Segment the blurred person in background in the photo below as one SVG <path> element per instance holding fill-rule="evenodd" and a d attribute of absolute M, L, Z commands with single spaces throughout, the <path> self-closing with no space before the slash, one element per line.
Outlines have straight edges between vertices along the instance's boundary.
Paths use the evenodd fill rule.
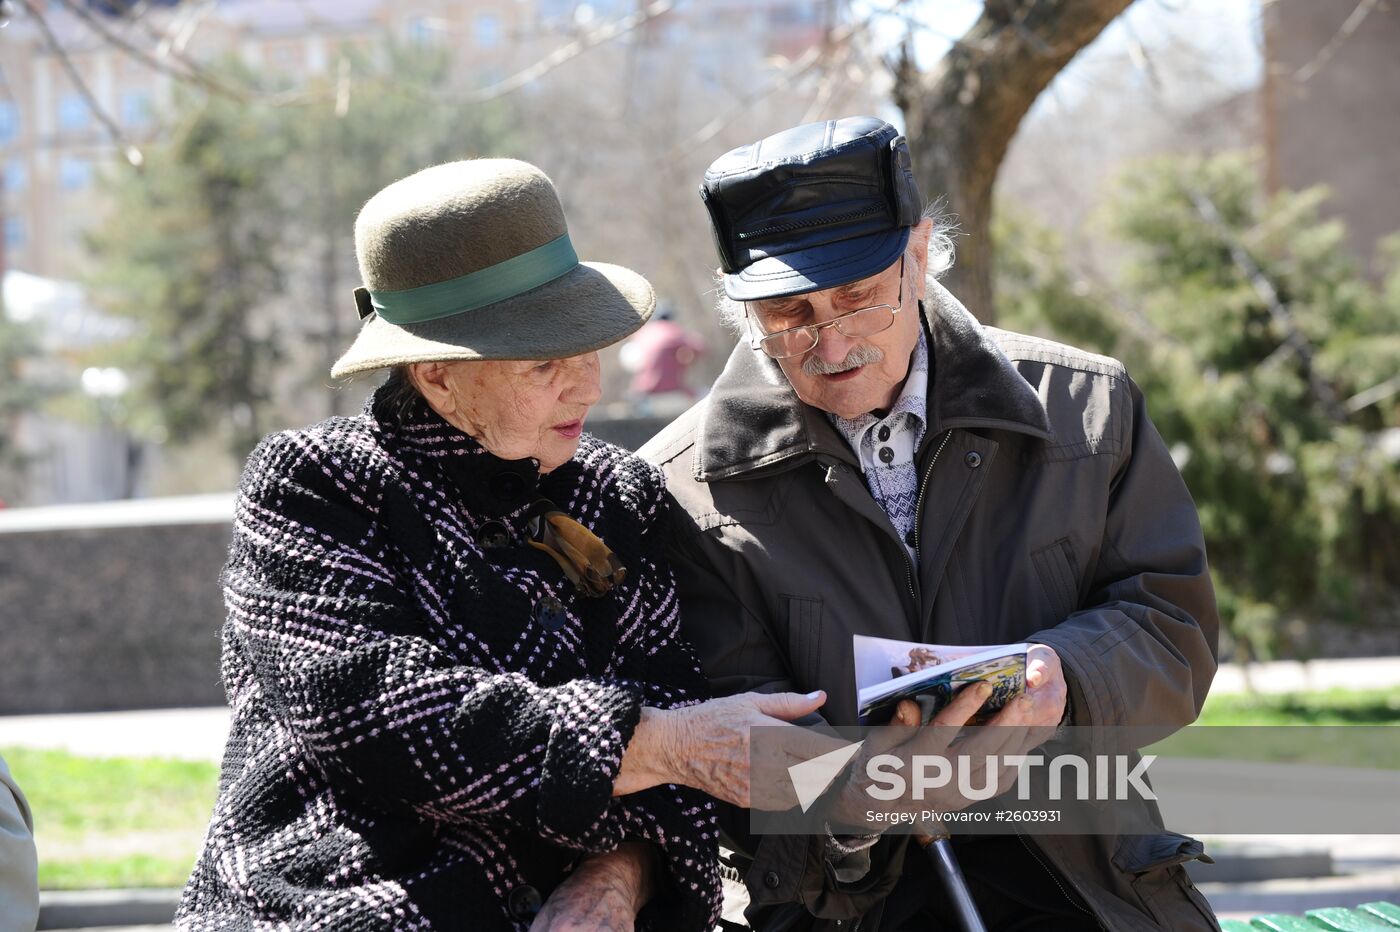
<path fill-rule="evenodd" d="M 660 302 L 652 319 L 622 346 L 619 359 L 622 367 L 632 374 L 627 396 L 637 413 L 644 416 L 678 414 L 697 398 L 697 394 L 687 381 L 688 370 L 705 354 L 705 344 L 702 338 L 674 320 L 674 312 L 668 302 Z"/>
<path fill-rule="evenodd" d="M 33 932 L 39 916 L 39 897 L 37 853 L 33 836 L 33 820 L 27 801 L 11 774 L 4 760 L 0 757 L 0 932 Z"/>
<path fill-rule="evenodd" d="M 681 637 L 673 577 L 662 559 L 666 510 L 660 473 L 644 461 L 582 433 L 586 416 L 600 394 L 598 350 L 634 332 L 653 313 L 653 290 L 641 276 L 618 266 L 577 261 L 554 186 L 540 170 L 521 161 L 481 159 L 431 167 L 385 188 L 365 205 L 356 222 L 361 331 L 332 374 L 391 370 L 360 415 L 268 436 L 251 455 L 240 486 L 225 585 L 224 673 L 232 717 L 219 794 L 201 854 L 183 896 L 176 925 L 189 931 L 243 928 L 434 929 L 709 930 L 719 905 L 714 805 L 702 792 L 747 805 L 747 728 L 810 714 L 824 696 L 763 695 L 710 700 L 695 655 Z"/>

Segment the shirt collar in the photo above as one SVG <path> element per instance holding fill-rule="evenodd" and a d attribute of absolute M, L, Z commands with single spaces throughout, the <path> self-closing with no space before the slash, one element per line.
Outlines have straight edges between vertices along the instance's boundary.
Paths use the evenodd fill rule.
<path fill-rule="evenodd" d="M 872 429 L 881 423 L 892 422 L 906 415 L 918 421 L 921 427 L 927 427 L 927 398 L 930 358 L 927 341 L 923 327 L 919 327 L 917 342 L 911 357 L 909 370 L 898 397 L 884 417 L 878 417 L 873 413 L 866 413 L 854 419 L 846 419 L 834 414 L 828 414 L 829 419 L 857 455 L 861 455 L 862 443 Z"/>

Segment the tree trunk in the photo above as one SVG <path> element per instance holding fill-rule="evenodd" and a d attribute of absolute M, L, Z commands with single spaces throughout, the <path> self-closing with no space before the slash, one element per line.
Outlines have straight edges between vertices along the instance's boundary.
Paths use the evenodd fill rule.
<path fill-rule="evenodd" d="M 992 288 L 993 246 L 990 237 L 993 189 L 999 167 L 1021 121 L 1040 93 L 1070 60 L 1130 4 L 1132 0 L 987 0 L 982 16 L 929 73 L 916 70 L 907 47 L 896 69 L 895 99 L 905 115 L 915 170 L 925 198 L 944 197 L 963 234 L 957 239 L 957 261 L 945 280 L 948 286 L 984 324 L 996 321 Z"/>

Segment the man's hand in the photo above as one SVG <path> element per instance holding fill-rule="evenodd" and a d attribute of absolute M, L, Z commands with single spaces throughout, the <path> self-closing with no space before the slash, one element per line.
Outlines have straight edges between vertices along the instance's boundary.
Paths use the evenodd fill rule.
<path fill-rule="evenodd" d="M 1032 644 L 1027 654 L 1027 692 L 1021 701 L 1026 702 L 1029 707 L 1024 709 L 1024 724 L 1034 727 L 1058 728 L 1065 715 L 1068 691 L 1060 659 L 1052 648 L 1039 644 Z"/>
<path fill-rule="evenodd" d="M 531 932 L 633 932 L 637 915 L 653 892 L 656 861 L 654 849 L 644 843 L 633 842 L 623 844 L 613 851 L 587 858 L 551 893 L 531 925 Z"/>
<path fill-rule="evenodd" d="M 893 754 L 907 761 L 917 756 L 962 757 L 970 768 L 968 785 L 979 788 L 995 783 L 995 796 L 1011 788 L 1018 769 L 1002 765 L 993 773 L 986 772 L 985 763 L 989 754 L 1001 760 L 1010 755 L 1023 755 L 1051 738 L 1066 712 L 1067 688 L 1060 660 L 1053 649 L 1036 643 L 1027 652 L 1026 692 L 1009 702 L 984 725 L 971 732 L 960 731 L 990 695 L 990 686 L 981 682 L 962 689 L 928 726 L 921 727 L 918 705 L 908 699 L 901 702 L 890 725 L 869 738 L 848 783 L 832 808 L 832 822 L 856 832 L 867 831 L 859 814 L 872 807 L 872 799 L 866 791 L 865 761 L 879 754 Z M 887 810 L 897 809 L 958 811 L 973 802 L 960 793 L 954 780 L 950 785 L 925 792 L 923 800 L 898 800 L 876 804 Z"/>
<path fill-rule="evenodd" d="M 967 756 L 971 785 L 979 787 L 994 779 L 1000 792 L 1008 788 L 1016 770 L 1001 767 L 996 774 L 985 774 L 986 758 L 1020 752 L 1026 740 L 1026 727 L 980 728 L 970 736 L 960 730 L 992 694 L 990 685 L 976 682 L 958 691 L 951 702 L 927 725 L 921 727 L 919 707 L 909 699 L 900 702 L 890 725 L 874 731 L 864 744 L 856 765 L 850 770 L 848 781 L 833 802 L 830 820 L 839 831 L 856 834 L 871 831 L 865 826 L 863 813 L 869 809 L 921 811 L 927 809 L 954 811 L 963 809 L 974 801 L 959 793 L 956 781 L 928 792 L 919 800 L 908 798 L 878 802 L 868 791 L 867 762 L 876 756 L 893 755 L 906 762 L 901 772 L 911 773 L 908 763 L 918 757 Z M 1021 725 L 1019 710 L 1014 720 L 997 721 L 1007 714 L 1005 708 L 989 724 Z"/>

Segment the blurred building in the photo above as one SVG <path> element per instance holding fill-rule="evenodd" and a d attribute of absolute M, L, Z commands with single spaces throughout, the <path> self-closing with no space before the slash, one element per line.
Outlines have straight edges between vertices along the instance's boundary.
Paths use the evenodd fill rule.
<path fill-rule="evenodd" d="M 1400 5 L 1384 2 L 1359 4 L 1351 0 L 1274 0 L 1263 4 L 1265 65 L 1264 124 L 1268 183 L 1271 190 L 1303 188 L 1323 183 L 1333 191 L 1329 208 L 1346 223 L 1353 253 L 1364 264 L 1370 264 L 1378 240 L 1400 229 L 1400 186 L 1396 179 L 1400 141 Z"/>
<path fill-rule="evenodd" d="M 632 0 L 467 0 L 221 0 L 211 3 L 110 0 L 40 4 L 46 24 L 97 103 L 94 109 L 39 25 L 11 0 L 3 5 L 12 18 L 0 43 L 0 165 L 3 169 L 3 250 L 0 265 L 50 277 L 74 278 L 83 270 L 82 233 L 103 214 L 94 186 L 98 173 L 124 157 L 103 118 L 111 119 L 138 148 L 162 136 L 162 112 L 186 63 L 207 63 L 233 54 L 252 67 L 308 78 L 336 68 L 345 45 L 369 47 L 385 38 L 448 48 L 463 86 L 479 88 L 500 83 L 576 40 L 590 43 L 590 35 L 658 3 Z M 626 107 L 683 79 L 689 87 L 672 105 L 692 107 L 708 96 L 711 110 L 752 90 L 756 75 L 821 43 L 836 4 L 786 0 L 673 0 L 665 12 L 577 57 L 588 59 L 585 84 L 598 80 L 622 92 Z M 580 71 L 574 68 L 537 81 L 525 93 L 539 96 L 561 87 L 579 87 Z"/>
<path fill-rule="evenodd" d="M 141 492 L 141 463 L 146 451 L 121 425 L 121 404 L 130 379 L 120 368 L 87 366 L 82 358 L 86 352 L 131 335 L 131 323 L 105 316 L 91 304 L 79 285 L 12 270 L 5 272 L 0 290 L 0 314 L 30 330 L 37 340 L 41 361 L 29 368 L 43 371 L 23 373 L 43 385 L 74 383 L 80 388 L 68 399 L 67 414 L 41 408 L 23 413 L 15 426 L 17 444 L 27 457 L 24 505 L 35 505 L 97 501 L 133 497 Z"/>
<path fill-rule="evenodd" d="M 677 317 L 716 345 L 729 342 L 712 311 L 714 253 L 707 220 L 695 190 L 705 166 L 725 150 L 798 122 L 878 109 L 888 85 L 882 64 L 855 40 L 831 40 L 831 27 L 847 15 L 848 0 L 146 0 L 69 0 L 33 4 L 0 0 L 8 25 L 0 35 L 0 267 L 60 281 L 82 281 L 90 269 L 84 234 L 102 226 L 107 209 L 99 184 L 103 174 L 130 170 L 131 153 L 115 140 L 112 123 L 135 149 L 152 149 L 171 134 L 170 105 L 181 91 L 197 92 L 205 68 L 229 59 L 292 84 L 319 77 L 352 85 L 350 49 L 375 56 L 389 41 L 446 52 L 463 107 L 499 95 L 523 129 L 520 156 L 541 165 L 557 183 L 580 254 L 642 270 L 677 308 Z M 26 503 L 78 501 L 113 495 L 212 492 L 234 481 L 238 465 L 226 451 L 192 446 L 132 451 L 116 436 L 92 446 L 92 427 L 46 422 L 29 430 L 30 447 L 50 464 L 36 473 Z M 306 391 L 306 384 L 325 385 L 325 340 L 290 338 L 286 380 L 273 404 L 286 423 L 301 423 L 358 406 L 348 391 Z M 85 390 L 82 372 L 100 396 L 113 363 L 100 348 L 88 347 L 81 362 L 57 364 L 71 394 L 91 407 L 120 405 Z M 607 359 L 604 392 L 614 416 L 626 416 L 626 373 Z M 289 281 L 281 302 L 324 302 L 325 295 L 309 279 Z M 355 275 L 347 215 L 344 241 L 336 254 L 345 282 Z M 715 351 L 697 365 L 696 384 L 709 382 L 727 354 Z M 104 459 L 112 465 L 98 486 L 79 478 Z M 323 326 L 324 315 L 281 327 Z"/>

